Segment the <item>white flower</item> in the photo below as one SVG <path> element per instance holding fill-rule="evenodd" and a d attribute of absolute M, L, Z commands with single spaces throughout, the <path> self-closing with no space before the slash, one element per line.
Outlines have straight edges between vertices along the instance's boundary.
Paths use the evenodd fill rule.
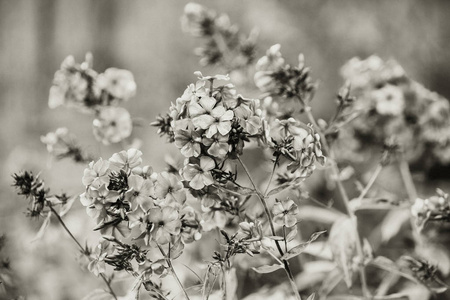
<path fill-rule="evenodd" d="M 402 90 L 398 87 L 388 84 L 382 88 L 372 92 L 372 97 L 375 102 L 375 107 L 377 112 L 382 115 L 398 116 L 404 111 L 405 102 Z"/>
<path fill-rule="evenodd" d="M 132 131 L 132 122 L 131 117 L 128 111 L 121 107 L 105 107 L 100 110 L 98 117 L 93 121 L 93 128 L 96 139 L 107 145 L 111 143 L 117 143 L 130 136 Z"/>
<path fill-rule="evenodd" d="M 113 155 L 109 160 L 110 163 L 115 166 L 121 169 L 127 168 L 132 169 L 139 166 L 142 162 L 142 152 L 139 150 L 132 148 L 126 151 L 125 150 L 118 153 L 113 154 Z"/>
<path fill-rule="evenodd" d="M 104 73 L 100 74 L 97 80 L 97 83 L 100 88 L 105 90 L 114 97 L 119 99 L 128 100 L 136 94 L 136 84 L 133 75 L 130 71 L 121 69 L 113 68 L 108 68 Z"/>

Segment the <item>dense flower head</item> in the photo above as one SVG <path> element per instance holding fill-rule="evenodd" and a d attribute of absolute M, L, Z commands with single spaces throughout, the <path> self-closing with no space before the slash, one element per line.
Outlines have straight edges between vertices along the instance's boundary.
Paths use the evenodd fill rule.
<path fill-rule="evenodd" d="M 100 141 L 106 145 L 113 143 L 117 143 L 127 138 L 131 135 L 133 127 L 131 117 L 129 113 L 125 108 L 119 107 L 103 107 L 99 112 L 97 118 L 93 122 L 93 130 L 95 138 Z"/>
<path fill-rule="evenodd" d="M 97 225 L 96 230 L 100 230 L 102 234 L 127 236 L 131 234 L 134 239 L 143 240 L 147 246 L 157 243 L 163 245 L 170 243 L 174 246 L 177 239 L 186 242 L 191 242 L 200 238 L 202 229 L 198 215 L 186 202 L 186 191 L 180 177 L 172 173 L 165 172 L 159 173 L 153 173 L 152 168 L 148 166 L 142 166 L 142 152 L 132 148 L 112 155 L 109 160 L 100 159 L 95 162 L 91 162 L 85 170 L 82 181 L 87 190 L 80 196 L 80 201 L 86 208 L 88 215 L 96 221 Z M 135 228 L 140 228 L 136 232 Z"/>
<path fill-rule="evenodd" d="M 272 46 L 267 50 L 266 55 L 259 59 L 256 65 L 256 69 L 257 71 L 254 76 L 254 80 L 256 85 L 261 91 L 266 93 L 270 96 L 282 99 L 283 101 L 293 99 L 303 101 L 314 91 L 315 85 L 310 76 L 310 71 L 308 67 L 305 67 L 303 54 L 299 54 L 299 64 L 296 66 L 287 65 L 280 51 L 280 45 L 278 44 Z"/>
<path fill-rule="evenodd" d="M 450 143 L 449 129 L 450 125 L 448 118 L 450 114 L 450 107 L 447 100 L 437 94 L 430 91 L 418 83 L 409 78 L 403 69 L 397 62 L 392 60 L 384 61 L 375 55 L 363 60 L 356 58 L 352 59 L 342 67 L 341 73 L 351 88 L 351 93 L 357 100 L 348 107 L 347 112 L 356 114 L 357 118 L 350 122 L 351 129 L 355 132 L 352 138 L 361 139 L 361 147 L 377 144 L 382 144 L 389 136 L 396 136 L 399 142 L 406 150 L 407 157 L 412 161 L 420 159 L 427 150 L 430 154 L 423 162 L 425 169 L 437 163 L 445 164 L 450 161 L 449 149 Z"/>
<path fill-rule="evenodd" d="M 80 64 L 76 62 L 73 56 L 68 56 L 63 62 L 60 69 L 55 73 L 53 85 L 50 90 L 49 103 L 51 109 L 64 105 L 71 107 L 75 107 L 83 111 L 89 111 L 99 106 L 110 105 L 115 101 L 127 100 L 135 95 L 136 84 L 130 71 L 113 68 L 108 69 L 103 73 L 99 74 L 92 69 L 92 55 L 88 53 L 86 56 L 86 61 Z"/>
<path fill-rule="evenodd" d="M 416 221 L 416 223 L 421 229 L 425 224 L 426 222 L 433 221 L 439 221 L 450 222 L 450 202 L 449 195 L 441 190 L 437 189 L 436 195 L 430 197 L 426 199 L 417 198 L 415 202 L 411 208 L 411 212 Z"/>

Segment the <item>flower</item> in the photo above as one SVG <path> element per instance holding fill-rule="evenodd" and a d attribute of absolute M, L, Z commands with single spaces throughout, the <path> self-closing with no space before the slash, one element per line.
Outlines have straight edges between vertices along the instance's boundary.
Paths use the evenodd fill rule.
<path fill-rule="evenodd" d="M 215 161 L 211 158 L 206 156 L 202 156 L 199 161 L 199 164 L 195 164 L 191 163 L 187 164 L 183 170 L 183 177 L 189 182 L 189 186 L 196 190 L 199 190 L 206 186 L 212 185 L 215 182 L 210 172 L 211 170 L 215 168 Z"/>
<path fill-rule="evenodd" d="M 109 145 L 111 143 L 117 143 L 123 140 L 131 135 L 133 127 L 131 117 L 129 113 L 125 108 L 119 107 L 102 107 L 99 112 L 97 118 L 93 122 L 93 126 L 94 136 L 105 145 Z"/>
<path fill-rule="evenodd" d="M 234 109 L 234 113 L 237 118 L 238 118 L 239 122 L 239 123 L 244 129 L 247 132 L 251 135 L 257 134 L 262 125 L 261 117 L 257 115 L 246 105 L 241 105 Z"/>
<path fill-rule="evenodd" d="M 80 201 L 86 208 L 87 213 L 90 217 L 95 219 L 99 222 L 107 217 L 105 205 L 108 203 L 115 203 L 120 195 L 117 191 L 111 191 L 105 186 L 107 185 L 103 185 L 97 189 L 95 188 L 88 188 L 85 193 L 80 195 Z"/>
<path fill-rule="evenodd" d="M 109 68 L 103 73 L 99 75 L 97 79 L 97 83 L 99 87 L 107 92 L 115 98 L 124 100 L 128 100 L 135 95 L 136 91 L 136 84 L 134 80 L 133 74 L 129 71 L 115 68 Z"/>
<path fill-rule="evenodd" d="M 228 110 L 222 106 L 218 106 L 214 108 L 216 101 L 213 97 L 203 97 L 200 101 L 189 106 L 189 110 L 192 117 L 193 117 L 192 121 L 195 127 L 207 130 L 205 136 L 210 138 L 219 131 L 222 135 L 226 135 L 231 129 L 231 121 L 233 118 L 234 114 L 232 110 Z"/>
<path fill-rule="evenodd" d="M 118 153 L 113 154 L 109 161 L 112 165 L 120 169 L 132 169 L 139 166 L 142 162 L 142 153 L 139 149 L 132 148 L 126 151 L 124 150 Z"/>
<path fill-rule="evenodd" d="M 137 203 L 144 211 L 148 211 L 152 207 L 154 206 L 152 198 L 154 191 L 154 185 L 152 181 L 148 179 L 144 179 L 143 177 L 136 175 L 132 175 L 128 177 L 128 185 L 130 189 L 126 193 L 126 197 L 133 207 L 136 207 L 133 204 Z"/>
<path fill-rule="evenodd" d="M 288 227 L 292 227 L 292 226 L 296 225 L 297 221 L 296 215 L 298 212 L 298 208 L 294 201 L 289 199 L 287 199 L 275 203 L 272 209 L 272 214 L 273 212 L 274 217 L 273 219 L 275 223 Z"/>
<path fill-rule="evenodd" d="M 399 116 L 404 111 L 405 102 L 402 90 L 398 87 L 388 84 L 381 88 L 372 92 L 372 98 L 375 102 L 375 107 L 377 112 L 382 115 Z"/>
<path fill-rule="evenodd" d="M 184 9 L 184 14 L 182 18 L 182 27 L 183 31 L 188 32 L 194 36 L 200 37 L 204 35 L 208 35 L 212 33 L 214 29 L 214 20 L 215 14 L 212 10 L 208 10 L 203 6 L 199 4 L 190 2 L 186 5 Z"/>
<path fill-rule="evenodd" d="M 285 65 L 285 61 L 280 51 L 281 47 L 280 44 L 276 44 L 272 46 L 266 51 L 266 55 L 260 58 L 256 64 L 255 68 L 259 71 L 274 71 L 278 70 Z"/>
<path fill-rule="evenodd" d="M 180 99 L 182 103 L 189 102 L 194 103 L 198 101 L 198 99 L 207 96 L 207 93 L 205 87 L 205 81 L 198 81 L 194 84 L 190 84 L 186 89 L 183 94 L 179 99 Z"/>
<path fill-rule="evenodd" d="M 56 156 L 67 153 L 68 149 L 68 145 L 66 141 L 67 140 L 69 136 L 69 132 L 67 128 L 63 127 L 64 128 L 59 128 L 54 132 L 50 132 L 45 135 L 46 136 L 41 136 L 41 142 L 45 144 L 47 147 L 47 151 L 50 153 L 54 153 Z"/>
<path fill-rule="evenodd" d="M 150 209 L 148 216 L 148 221 L 153 223 L 154 227 L 152 231 L 152 237 L 157 243 L 162 244 L 166 244 L 170 242 L 172 235 L 179 235 L 181 228 L 181 222 L 179 218 L 179 213 L 174 207 L 166 206 L 168 207 Z"/>
<path fill-rule="evenodd" d="M 182 209 L 180 213 L 181 217 L 181 238 L 184 243 L 190 243 L 199 240 L 202 236 L 201 232 L 201 228 L 200 221 L 196 212 L 192 207 L 187 206 Z"/>
<path fill-rule="evenodd" d="M 175 145 L 179 148 L 182 155 L 188 158 L 193 156 L 198 157 L 201 152 L 201 138 L 200 134 L 193 129 L 191 125 L 186 129 L 177 129 L 175 132 Z"/>
<path fill-rule="evenodd" d="M 100 158 L 96 162 L 92 161 L 84 171 L 83 175 L 82 180 L 83 185 L 87 186 L 93 186 L 97 188 L 103 185 L 109 185 L 110 180 L 109 175 L 109 168 L 110 164 L 109 161 Z"/>
<path fill-rule="evenodd" d="M 208 153 L 209 154 L 215 157 L 220 158 L 224 158 L 227 154 L 229 150 L 230 146 L 228 143 L 229 139 L 229 135 L 221 135 L 220 133 L 216 133 L 215 135 L 210 138 L 203 138 L 203 143 L 205 146 L 209 146 Z"/>
<path fill-rule="evenodd" d="M 155 196 L 160 199 L 166 199 L 170 202 L 175 201 L 182 204 L 186 201 L 186 192 L 183 188 L 182 182 L 178 179 L 176 175 L 167 172 L 163 172 L 158 175 L 157 180 L 155 186 Z"/>

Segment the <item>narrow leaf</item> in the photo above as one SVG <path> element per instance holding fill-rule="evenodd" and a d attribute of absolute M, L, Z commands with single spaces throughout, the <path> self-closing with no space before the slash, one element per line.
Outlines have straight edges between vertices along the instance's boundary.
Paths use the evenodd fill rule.
<path fill-rule="evenodd" d="M 256 267 L 252 268 L 255 272 L 263 274 L 270 273 L 271 273 L 277 270 L 282 269 L 283 269 L 283 266 L 279 264 L 275 264 L 273 265 L 267 265 L 255 268 Z"/>

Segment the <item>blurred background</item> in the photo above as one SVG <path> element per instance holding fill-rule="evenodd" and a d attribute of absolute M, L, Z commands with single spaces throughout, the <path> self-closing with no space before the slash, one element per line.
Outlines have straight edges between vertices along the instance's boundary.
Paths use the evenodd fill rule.
<path fill-rule="evenodd" d="M 0 234 L 6 234 L 7 242 L 2 257 L 9 257 L 11 267 L 21 288 L 16 294 L 27 295 L 27 299 L 80 299 L 101 282 L 77 267 L 75 247 L 56 226 L 49 229 L 43 240 L 32 242 L 41 222 L 25 218 L 26 201 L 13 193 L 11 173 L 23 170 L 42 171 L 42 177 L 55 193 L 64 191 L 74 195 L 83 192 L 81 178 L 84 167 L 68 160 L 57 162 L 49 159 L 45 147 L 40 141 L 40 136 L 59 127 L 66 127 L 77 136 L 88 152 L 107 158 L 121 149 L 120 145 L 104 147 L 95 142 L 91 127 L 92 117 L 67 108 L 49 109 L 47 103 L 54 73 L 67 55 L 74 55 L 77 61 L 82 61 L 86 52 L 91 51 L 94 56 L 94 69 L 102 73 L 108 66 L 132 70 L 138 86 L 137 96 L 125 105 L 133 117 L 143 119 L 142 126 L 134 130 L 134 136 L 143 139 L 144 163 L 152 165 L 156 171 L 164 169 L 164 158 L 167 153 L 175 153 L 176 149 L 156 134 L 156 130 L 148 125 L 157 115 L 166 111 L 171 102 L 181 95 L 187 85 L 195 80 L 194 71 L 200 70 L 205 74 L 221 73 L 221 69 L 201 68 L 192 50 L 200 45 L 200 41 L 182 32 L 179 21 L 187 1 L 53 0 L 0 0 L 0 160 Z M 246 34 L 253 28 L 259 28 L 259 47 L 257 57 L 262 56 L 270 45 L 280 43 L 287 62 L 296 64 L 299 52 L 304 53 L 308 64 L 320 85 L 313 107 L 319 117 L 326 117 L 333 111 L 335 95 L 342 83 L 338 70 L 347 60 L 355 56 L 363 58 L 373 54 L 398 60 L 412 78 L 422 83 L 428 88 L 450 99 L 450 1 L 307 1 L 229 0 L 225 1 L 197 1 L 221 13 L 227 13 L 232 21 Z M 76 235 L 94 226 L 78 201 L 67 218 L 67 223 Z M 99 238 L 93 234 L 91 239 L 94 243 Z"/>

